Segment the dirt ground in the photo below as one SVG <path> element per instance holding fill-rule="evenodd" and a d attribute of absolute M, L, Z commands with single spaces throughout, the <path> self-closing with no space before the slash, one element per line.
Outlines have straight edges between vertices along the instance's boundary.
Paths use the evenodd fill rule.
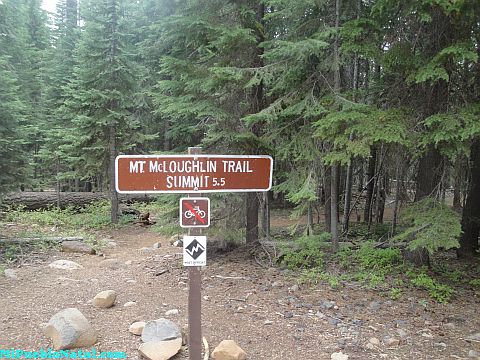
<path fill-rule="evenodd" d="M 456 298 L 449 304 L 443 305 L 430 301 L 426 304 L 418 301 L 425 298 L 425 293 L 411 292 L 394 301 L 350 283 L 334 291 L 327 285 L 296 287 L 297 278 L 276 268 L 263 268 L 239 250 L 228 253 L 210 256 L 202 273 L 202 319 L 203 333 L 210 346 L 210 352 L 222 339 L 233 339 L 244 349 L 251 360 L 279 360 L 288 359 L 315 360 L 330 359 L 332 353 L 341 351 L 351 359 L 467 359 L 472 350 L 480 353 L 480 342 L 466 342 L 465 337 L 480 331 L 479 298 L 473 291 Z M 41 333 L 41 324 L 47 322 L 57 311 L 70 307 L 76 307 L 87 317 L 100 336 L 95 347 L 100 351 L 126 351 L 129 359 L 139 359 L 138 348 L 142 340 L 127 331 L 131 323 L 142 320 L 146 321 L 164 317 L 167 310 L 178 309 L 180 314 L 168 318 L 185 328 L 188 322 L 187 306 L 188 284 L 187 272 L 182 265 L 181 249 L 170 245 L 168 238 L 158 236 L 146 228 L 132 227 L 97 234 L 103 238 L 109 239 L 118 245 L 103 248 L 104 256 L 71 254 L 53 251 L 39 258 L 32 264 L 25 264 L 15 270 L 19 279 L 0 277 L 0 349 L 12 348 L 32 350 L 51 347 L 51 342 Z M 115 307 L 99 310 L 90 301 L 99 291 L 114 289 L 118 294 Z M 58 259 L 74 260 L 85 268 L 72 271 L 52 269 L 47 264 Z M 100 265 L 104 259 L 118 259 L 116 265 L 107 268 Z M 184 348 L 174 359 L 188 359 L 188 349 Z M 388 345 L 389 338 L 398 339 L 401 343 Z M 162 245 L 158 250 L 150 247 L 159 240 Z M 123 303 L 135 301 L 135 306 L 124 307 Z M 376 338 L 380 342 L 368 345 L 371 338 Z"/>

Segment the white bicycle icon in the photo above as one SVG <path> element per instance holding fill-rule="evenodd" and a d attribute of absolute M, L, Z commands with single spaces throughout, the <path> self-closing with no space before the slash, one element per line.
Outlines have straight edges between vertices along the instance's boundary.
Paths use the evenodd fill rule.
<path fill-rule="evenodd" d="M 189 218 L 195 217 L 195 213 L 202 218 L 202 219 L 206 217 L 206 212 L 200 209 L 199 206 L 197 206 L 192 209 L 193 210 L 195 211 L 187 210 L 184 215 L 186 219 L 191 219 Z"/>

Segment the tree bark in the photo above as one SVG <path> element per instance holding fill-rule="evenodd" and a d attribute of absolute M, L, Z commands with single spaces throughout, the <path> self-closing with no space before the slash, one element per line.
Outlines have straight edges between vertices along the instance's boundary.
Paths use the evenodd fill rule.
<path fill-rule="evenodd" d="M 367 187 L 365 203 L 364 214 L 364 223 L 370 223 L 371 215 L 371 205 L 375 186 L 375 182 L 374 177 L 375 177 L 376 157 L 376 149 L 373 145 L 371 148 L 371 155 L 368 160 L 367 175 Z"/>
<path fill-rule="evenodd" d="M 325 167 L 324 184 L 324 192 L 325 200 L 324 204 L 325 214 L 325 231 L 329 233 L 331 233 L 331 220 L 332 216 L 331 211 L 331 167 L 327 166 Z"/>
<path fill-rule="evenodd" d="M 258 241 L 258 225 L 259 203 L 257 193 L 253 192 L 246 193 L 246 243 L 253 243 Z"/>
<path fill-rule="evenodd" d="M 466 200 L 465 206 L 463 210 L 462 221 L 462 234 L 460 240 L 460 247 L 457 251 L 457 256 L 460 258 L 470 258 L 474 256 L 479 245 L 478 241 L 480 229 L 480 139 L 478 138 L 474 140 L 471 146 L 470 164 L 471 168 L 471 178 Z"/>

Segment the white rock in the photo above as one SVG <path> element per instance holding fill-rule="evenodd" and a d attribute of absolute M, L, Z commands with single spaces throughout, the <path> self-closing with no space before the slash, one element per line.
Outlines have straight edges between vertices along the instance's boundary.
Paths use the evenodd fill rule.
<path fill-rule="evenodd" d="M 380 343 L 379 339 L 378 339 L 374 337 L 373 337 L 369 339 L 369 343 L 375 346 L 379 346 L 380 344 Z"/>
<path fill-rule="evenodd" d="M 147 322 L 143 330 L 142 335 L 142 341 L 146 343 L 153 341 L 162 341 L 176 339 L 182 337 L 181 332 L 178 326 L 173 322 L 169 320 L 164 318 L 159 319 Z"/>
<path fill-rule="evenodd" d="M 182 341 L 181 337 L 176 339 L 163 341 L 153 341 L 144 343 L 140 345 L 139 350 L 140 354 L 147 359 L 152 360 L 167 360 L 171 358 L 177 354 L 180 349 L 182 345 Z"/>
<path fill-rule="evenodd" d="M 465 338 L 466 341 L 471 342 L 480 342 L 480 331 L 479 333 L 475 333 Z"/>
<path fill-rule="evenodd" d="M 47 265 L 51 268 L 63 270 L 74 270 L 83 269 L 83 266 L 75 262 L 68 260 L 57 260 Z"/>
<path fill-rule="evenodd" d="M 246 355 L 245 351 L 238 346 L 233 340 L 223 340 L 213 351 L 211 355 L 212 359 L 217 360 L 246 360 Z"/>
<path fill-rule="evenodd" d="M 476 351 L 474 350 L 470 350 L 468 354 L 468 357 L 478 359 L 480 358 L 480 354 Z"/>
<path fill-rule="evenodd" d="M 94 305 L 100 308 L 108 308 L 112 306 L 113 306 L 117 296 L 116 292 L 113 290 L 107 290 L 99 293 L 94 297 L 93 301 Z"/>
<path fill-rule="evenodd" d="M 45 335 L 53 341 L 53 346 L 55 350 L 69 349 L 93 346 L 95 344 L 97 337 L 96 331 L 91 326 L 83 314 L 77 308 L 68 308 L 59 312 L 53 316 L 45 327 L 44 330 Z"/>
<path fill-rule="evenodd" d="M 4 272 L 5 277 L 11 279 L 18 279 L 17 275 L 15 270 L 11 269 L 5 269 Z"/>
<path fill-rule="evenodd" d="M 93 255 L 97 252 L 93 249 L 93 247 L 81 241 L 65 241 L 61 243 L 62 249 L 63 252 L 80 253 Z"/>
<path fill-rule="evenodd" d="M 177 315 L 179 314 L 179 310 L 177 309 L 171 309 L 165 312 L 166 317 L 167 316 L 172 316 Z"/>
<path fill-rule="evenodd" d="M 138 322 L 135 322 L 131 324 L 129 328 L 129 332 L 135 335 L 139 336 L 141 335 L 146 323 L 142 321 Z"/>
<path fill-rule="evenodd" d="M 154 243 L 152 247 L 155 249 L 157 249 L 161 248 L 161 243 L 159 242 L 155 242 L 157 243 Z"/>
<path fill-rule="evenodd" d="M 136 302 L 130 301 L 128 302 L 127 302 L 122 306 L 126 307 L 130 307 L 136 305 Z"/>
<path fill-rule="evenodd" d="M 132 260 L 127 260 L 126 262 L 125 260 L 125 265 L 131 265 L 132 264 Z"/>
<path fill-rule="evenodd" d="M 331 354 L 331 360 L 348 360 L 349 356 L 346 354 L 341 353 L 343 352 L 336 352 Z"/>

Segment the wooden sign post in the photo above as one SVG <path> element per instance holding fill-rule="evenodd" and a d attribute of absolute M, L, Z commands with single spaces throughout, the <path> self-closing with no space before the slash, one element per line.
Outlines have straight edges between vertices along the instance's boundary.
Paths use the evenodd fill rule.
<path fill-rule="evenodd" d="M 208 199 L 199 197 L 200 193 L 217 192 L 250 192 L 269 191 L 272 185 L 273 160 L 270 156 L 256 155 L 201 155 L 201 147 L 190 147 L 187 155 L 121 155 L 116 158 L 115 168 L 116 182 L 116 190 L 120 193 L 188 193 L 190 198 L 181 199 L 180 223 L 182 227 L 188 228 L 188 236 L 184 238 L 184 266 L 188 266 L 189 280 L 188 309 L 189 333 L 189 360 L 201 360 L 202 346 L 201 317 L 201 276 L 200 265 L 206 265 L 206 238 L 201 236 L 202 227 L 209 227 L 210 209 Z M 205 221 L 208 213 L 208 222 Z M 188 238 L 189 243 L 185 243 Z"/>
<path fill-rule="evenodd" d="M 188 312 L 189 334 L 189 340 L 188 347 L 190 360 L 202 360 L 201 353 L 202 355 L 202 341 L 201 318 L 201 274 L 200 267 L 196 266 L 188 268 L 189 276 Z M 198 227 L 188 228 L 188 235 L 192 236 L 197 235 L 201 235 L 202 229 Z M 188 150 L 189 155 L 197 155 L 201 153 L 201 147 L 190 147 Z M 194 197 L 198 194 L 188 195 Z"/>

